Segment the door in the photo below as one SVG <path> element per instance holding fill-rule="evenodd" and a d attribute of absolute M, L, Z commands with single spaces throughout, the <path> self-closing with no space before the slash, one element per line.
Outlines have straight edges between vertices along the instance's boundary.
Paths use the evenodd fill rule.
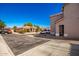
<path fill-rule="evenodd" d="M 64 36 L 64 25 L 59 25 L 59 36 Z"/>

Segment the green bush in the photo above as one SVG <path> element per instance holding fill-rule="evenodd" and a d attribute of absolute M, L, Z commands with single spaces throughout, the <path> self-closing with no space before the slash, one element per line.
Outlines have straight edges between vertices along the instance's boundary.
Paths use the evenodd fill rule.
<path fill-rule="evenodd" d="M 17 32 L 24 34 L 25 33 L 24 30 L 21 30 Z"/>
<path fill-rule="evenodd" d="M 31 32 L 27 29 L 28 30 L 25 29 L 23 30 L 19 30 L 18 32 L 23 34 L 27 32 Z"/>
<path fill-rule="evenodd" d="M 24 34 L 26 32 L 24 30 L 20 30 L 17 32 Z"/>

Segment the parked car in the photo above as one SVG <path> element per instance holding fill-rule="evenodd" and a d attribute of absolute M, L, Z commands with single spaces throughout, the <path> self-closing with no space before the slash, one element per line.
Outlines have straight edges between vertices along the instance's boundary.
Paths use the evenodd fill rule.
<path fill-rule="evenodd" d="M 11 29 L 5 29 L 7 28 L 3 29 L 0 29 L 0 33 L 3 34 L 11 34 L 12 33 Z"/>
<path fill-rule="evenodd" d="M 45 30 L 39 33 L 42 34 L 49 34 L 55 36 L 55 32 L 50 32 L 50 30 Z"/>
<path fill-rule="evenodd" d="M 39 33 L 41 34 L 50 34 L 50 30 L 45 30 L 41 32 Z"/>

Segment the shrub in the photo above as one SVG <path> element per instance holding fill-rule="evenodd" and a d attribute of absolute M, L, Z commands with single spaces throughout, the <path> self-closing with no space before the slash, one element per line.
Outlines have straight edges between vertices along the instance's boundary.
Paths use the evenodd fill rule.
<path fill-rule="evenodd" d="M 31 32 L 27 29 L 28 30 L 25 29 L 23 30 L 19 30 L 18 32 L 23 34 L 27 32 Z"/>
<path fill-rule="evenodd" d="M 23 30 L 21 30 L 17 32 L 24 34 L 25 32 Z"/>

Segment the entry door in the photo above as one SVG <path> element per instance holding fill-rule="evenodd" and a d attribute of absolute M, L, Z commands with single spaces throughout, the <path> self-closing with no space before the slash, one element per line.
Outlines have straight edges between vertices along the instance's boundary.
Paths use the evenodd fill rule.
<path fill-rule="evenodd" d="M 64 36 L 64 25 L 59 25 L 59 34 L 60 36 Z"/>

